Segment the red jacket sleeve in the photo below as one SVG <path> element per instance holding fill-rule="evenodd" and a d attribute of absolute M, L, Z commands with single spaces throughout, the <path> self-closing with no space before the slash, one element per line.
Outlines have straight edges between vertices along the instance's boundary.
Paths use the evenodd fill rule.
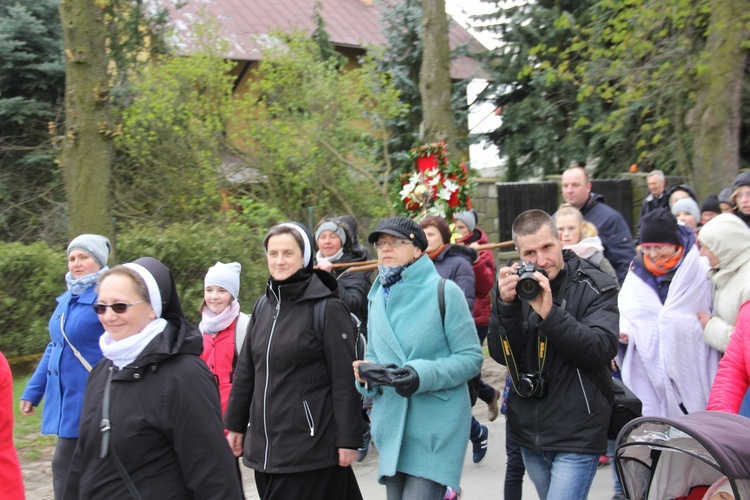
<path fill-rule="evenodd" d="M 16 450 L 13 443 L 13 418 L 12 375 L 6 358 L 0 352 L 0 498 L 7 500 L 24 500 L 25 495 L 21 470 Z"/>
<path fill-rule="evenodd" d="M 738 414 L 744 396 L 750 383 L 750 302 L 746 302 L 741 308 L 731 337 L 723 358 L 721 359 L 717 373 L 711 389 L 707 410 L 722 411 Z"/>

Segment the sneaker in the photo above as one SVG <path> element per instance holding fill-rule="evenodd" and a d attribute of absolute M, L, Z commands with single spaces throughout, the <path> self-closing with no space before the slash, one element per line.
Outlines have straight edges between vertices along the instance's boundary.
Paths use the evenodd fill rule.
<path fill-rule="evenodd" d="M 480 435 L 477 438 L 471 439 L 472 443 L 473 451 L 473 462 L 477 464 L 481 463 L 485 457 L 487 452 L 488 442 L 488 429 L 485 425 L 480 425 L 481 429 Z"/>
<path fill-rule="evenodd" d="M 488 409 L 488 418 L 489 422 L 495 421 L 499 414 L 499 408 L 498 403 L 500 396 L 500 392 L 494 389 L 494 396 L 491 401 L 487 403 Z"/>
<path fill-rule="evenodd" d="M 370 429 L 370 425 L 368 422 L 366 429 L 363 435 L 362 446 L 358 449 L 357 462 L 362 462 L 367 455 L 369 450 L 371 439 Z"/>
<path fill-rule="evenodd" d="M 601 468 L 605 466 L 610 464 L 610 457 L 604 455 L 599 457 L 599 464 L 598 462 L 597 468 Z"/>
<path fill-rule="evenodd" d="M 443 500 L 457 500 L 459 499 L 459 495 L 457 491 L 452 489 L 449 485 L 446 489 L 446 492 L 443 498 Z"/>

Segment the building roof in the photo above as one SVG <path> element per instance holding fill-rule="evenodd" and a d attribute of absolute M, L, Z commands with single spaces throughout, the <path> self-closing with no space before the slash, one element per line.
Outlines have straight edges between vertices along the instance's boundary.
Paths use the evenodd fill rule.
<path fill-rule="evenodd" d="M 261 36 L 276 30 L 291 31 L 296 29 L 311 32 L 315 29 L 312 18 L 316 0 L 195 0 L 184 3 L 179 9 L 170 8 L 171 17 L 178 34 L 188 34 L 203 10 L 218 21 L 226 39 L 230 43 L 227 58 L 242 61 L 253 61 L 262 59 L 257 39 Z M 332 43 L 336 46 L 364 49 L 368 46 L 384 44 L 385 40 L 379 26 L 379 11 L 383 8 L 370 0 L 319 0 L 321 4 L 320 13 L 326 24 L 326 30 Z M 451 49 L 466 45 L 471 53 L 483 52 L 487 49 L 452 18 L 449 25 L 449 41 Z M 451 76 L 455 79 L 463 79 L 476 76 L 480 73 L 479 62 L 467 56 L 460 56 L 451 62 Z M 184 41 L 189 37 L 177 36 L 183 43 L 182 48 L 189 52 L 190 48 Z M 160 0 L 163 6 L 167 0 Z"/>

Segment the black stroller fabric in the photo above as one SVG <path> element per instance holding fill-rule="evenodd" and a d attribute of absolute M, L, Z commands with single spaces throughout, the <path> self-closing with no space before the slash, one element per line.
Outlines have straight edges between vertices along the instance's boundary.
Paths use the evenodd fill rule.
<path fill-rule="evenodd" d="M 734 414 L 706 411 L 693 413 L 677 419 L 654 417 L 642 417 L 632 421 L 624 427 L 618 437 L 615 458 L 616 467 L 628 500 L 672 499 L 687 495 L 692 487 L 702 485 L 711 485 L 723 476 L 728 477 L 736 499 L 750 499 L 750 419 Z"/>

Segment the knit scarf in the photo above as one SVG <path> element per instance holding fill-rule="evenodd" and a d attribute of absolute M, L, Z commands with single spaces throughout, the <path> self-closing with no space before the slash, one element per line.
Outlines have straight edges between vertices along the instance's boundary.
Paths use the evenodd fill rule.
<path fill-rule="evenodd" d="M 650 258 L 648 254 L 643 254 L 643 258 L 644 264 L 648 271 L 656 277 L 663 276 L 676 268 L 681 261 L 684 251 L 684 247 L 680 246 L 675 254 L 669 257 L 662 258 L 655 261 Z"/>
<path fill-rule="evenodd" d="M 219 314 L 213 313 L 208 307 L 204 307 L 202 313 L 202 320 L 199 325 L 199 329 L 201 333 L 215 335 L 227 329 L 235 320 L 239 314 L 240 308 L 239 302 L 235 300 Z"/>
<path fill-rule="evenodd" d="M 343 251 L 343 247 L 339 249 L 337 253 L 329 257 L 324 257 L 319 250 L 318 253 L 317 251 L 315 259 L 319 262 L 322 260 L 327 260 L 331 262 L 334 262 L 338 260 L 342 257 L 344 253 Z"/>
<path fill-rule="evenodd" d="M 429 258 L 433 261 L 437 258 L 440 254 L 448 245 L 449 244 L 444 244 L 437 249 L 433 251 L 428 253 Z"/>
<path fill-rule="evenodd" d="M 100 274 L 107 270 L 108 266 L 103 266 L 98 272 L 86 275 L 77 279 L 73 278 L 72 272 L 68 272 L 65 277 L 68 290 L 74 295 L 80 295 L 88 289 L 96 285 Z"/>
<path fill-rule="evenodd" d="M 389 267 L 378 265 L 379 274 L 378 277 L 382 286 L 386 305 L 388 302 L 390 292 L 390 288 L 398 282 L 402 280 L 402 272 L 409 267 L 413 263 L 409 263 L 404 265 Z"/>
<path fill-rule="evenodd" d="M 99 340 L 99 345 L 104 356 L 112 361 L 114 365 L 121 369 L 134 361 L 151 341 L 165 329 L 167 325 L 167 320 L 159 318 L 152 321 L 140 332 L 125 338 L 118 341 L 112 339 L 111 335 L 106 331 L 102 334 Z"/>

